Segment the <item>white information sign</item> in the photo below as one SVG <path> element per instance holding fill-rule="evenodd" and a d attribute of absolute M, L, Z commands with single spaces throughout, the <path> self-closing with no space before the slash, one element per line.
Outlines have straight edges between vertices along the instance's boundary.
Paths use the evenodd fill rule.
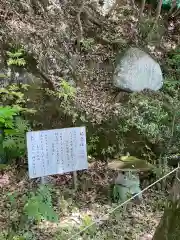
<path fill-rule="evenodd" d="M 85 127 L 76 127 L 74 128 L 69 128 L 48 130 L 27 132 L 27 137 L 28 160 L 29 172 L 29 177 L 34 178 L 46 176 L 56 174 L 62 174 L 68 172 L 86 169 L 88 168 L 87 156 L 86 139 L 86 134 Z"/>

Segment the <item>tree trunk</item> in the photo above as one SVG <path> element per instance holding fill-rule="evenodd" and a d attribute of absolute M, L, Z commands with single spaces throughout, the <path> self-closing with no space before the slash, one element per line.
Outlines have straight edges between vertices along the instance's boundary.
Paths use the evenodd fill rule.
<path fill-rule="evenodd" d="M 170 197 L 168 200 L 166 208 L 165 208 L 163 216 L 155 232 L 154 236 L 152 240 L 179 240 L 180 238 L 180 182 L 177 178 L 174 183 Z M 180 170 L 178 173 L 179 177 L 180 175 Z"/>

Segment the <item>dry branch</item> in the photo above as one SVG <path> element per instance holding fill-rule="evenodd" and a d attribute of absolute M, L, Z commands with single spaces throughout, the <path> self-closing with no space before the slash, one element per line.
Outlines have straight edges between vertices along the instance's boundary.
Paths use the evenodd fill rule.
<path fill-rule="evenodd" d="M 162 2 L 164 1 L 160 0 L 159 0 L 156 10 L 155 22 L 156 24 L 160 16 L 162 6 Z"/>
<path fill-rule="evenodd" d="M 178 17 L 176 16 L 180 15 L 180 9 L 179 8 L 173 13 L 173 17 Z"/>
<path fill-rule="evenodd" d="M 134 9 L 136 8 L 135 1 L 133 0 L 131 0 L 131 3 Z"/>
<path fill-rule="evenodd" d="M 102 24 L 97 20 L 95 16 L 92 16 L 92 15 L 86 6 L 84 9 L 84 12 L 88 20 L 99 27 L 101 27 Z"/>
<path fill-rule="evenodd" d="M 83 35 L 83 29 L 81 19 L 81 14 L 83 11 L 84 10 L 85 2 L 83 1 L 77 14 L 77 20 L 79 28 L 79 30 L 77 40 L 77 47 L 80 52 L 80 42 L 82 41 Z"/>
<path fill-rule="evenodd" d="M 169 16 L 172 15 L 173 12 L 176 7 L 176 0 L 172 0 L 172 5 L 170 9 L 168 14 Z"/>
<path fill-rule="evenodd" d="M 140 20 L 141 19 L 145 8 L 146 0 L 142 0 L 140 11 L 139 16 Z"/>

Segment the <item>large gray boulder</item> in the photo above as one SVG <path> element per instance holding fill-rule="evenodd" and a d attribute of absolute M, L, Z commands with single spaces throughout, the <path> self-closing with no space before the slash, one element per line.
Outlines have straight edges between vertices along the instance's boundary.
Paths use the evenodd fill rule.
<path fill-rule="evenodd" d="M 1 69 L 0 70 L 0 88 L 2 87 L 6 87 L 10 84 L 28 84 L 30 85 L 36 83 L 41 83 L 40 79 L 35 76 L 31 73 L 30 73 L 25 70 L 20 71 L 22 72 L 11 72 L 10 69 L 3 68 Z"/>
<path fill-rule="evenodd" d="M 137 92 L 141 91 L 145 89 L 148 89 L 156 91 L 160 89 L 162 87 L 163 83 L 163 78 L 161 69 L 159 64 L 149 55 L 143 51 L 137 48 L 131 48 L 121 57 L 119 54 L 117 57 L 117 61 L 113 78 L 113 84 L 114 86 L 123 90 L 133 92 Z"/>

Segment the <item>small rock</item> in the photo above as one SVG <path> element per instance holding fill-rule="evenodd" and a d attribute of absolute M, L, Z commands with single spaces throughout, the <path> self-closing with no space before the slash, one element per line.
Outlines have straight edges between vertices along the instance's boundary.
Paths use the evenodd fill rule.
<path fill-rule="evenodd" d="M 152 237 L 154 237 L 150 234 L 146 234 L 139 239 L 141 240 L 152 240 Z"/>
<path fill-rule="evenodd" d="M 116 87 L 126 91 L 135 92 L 144 91 L 142 90 L 148 89 L 156 91 L 160 89 L 162 87 L 163 83 L 163 78 L 161 69 L 159 64 L 149 55 L 143 51 L 137 48 L 130 48 L 124 55 L 122 58 L 119 54 L 117 57 L 117 63 L 114 74 L 113 79 L 113 85 Z"/>
<path fill-rule="evenodd" d="M 102 0 L 104 1 L 100 0 L 102 1 L 99 0 L 98 2 L 99 4 L 99 8 L 101 9 L 99 9 L 101 14 L 104 16 L 108 14 L 111 10 L 112 8 L 116 3 L 116 1 L 114 0 Z"/>

